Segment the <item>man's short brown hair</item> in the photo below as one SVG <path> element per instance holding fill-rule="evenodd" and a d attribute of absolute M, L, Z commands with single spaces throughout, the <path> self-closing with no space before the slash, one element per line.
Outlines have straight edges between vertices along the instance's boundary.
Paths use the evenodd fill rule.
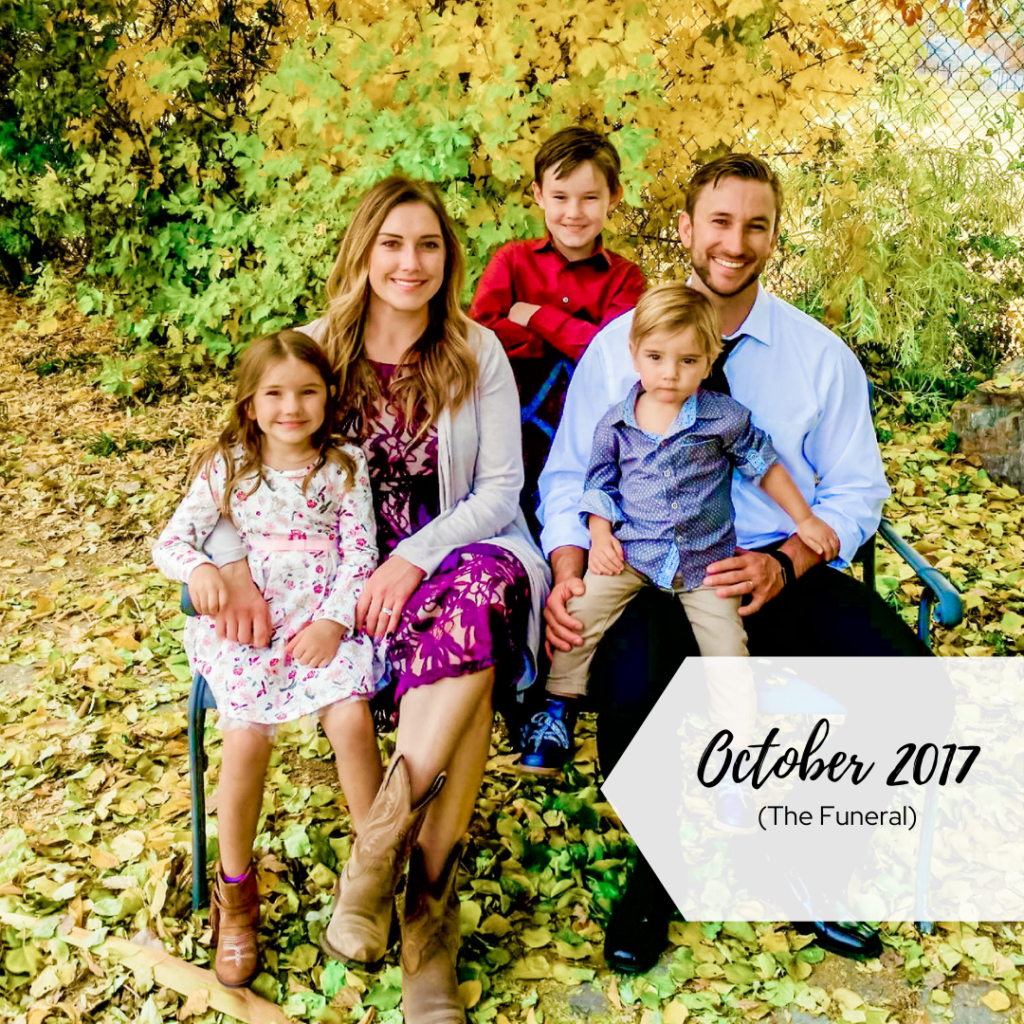
<path fill-rule="evenodd" d="M 717 187 L 722 179 L 731 177 L 768 184 L 772 189 L 775 201 L 775 228 L 777 232 L 784 204 L 784 198 L 781 184 L 776 174 L 763 160 L 748 154 L 730 154 L 699 167 L 692 176 L 685 192 L 685 209 L 688 216 L 692 219 L 697 198 L 706 186 Z"/>
<path fill-rule="evenodd" d="M 693 327 L 701 352 L 713 362 L 723 348 L 720 324 L 715 308 L 706 296 L 679 280 L 649 288 L 640 298 L 634 311 L 629 338 L 631 348 L 636 351 L 648 336 L 663 333 L 675 333 Z"/>
<path fill-rule="evenodd" d="M 548 169 L 557 168 L 556 178 L 563 179 L 585 162 L 592 162 L 608 182 L 609 191 L 613 194 L 619 189 L 621 168 L 620 160 L 616 149 L 605 135 L 590 129 L 579 127 L 570 127 L 555 133 L 542 144 L 535 158 L 535 180 L 538 188 L 542 188 L 544 174 Z"/>

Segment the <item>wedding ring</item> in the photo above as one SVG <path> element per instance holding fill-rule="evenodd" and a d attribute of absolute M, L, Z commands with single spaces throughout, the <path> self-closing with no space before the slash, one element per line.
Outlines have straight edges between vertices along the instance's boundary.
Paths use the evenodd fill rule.
<path fill-rule="evenodd" d="M 381 613 L 389 617 L 393 615 L 393 609 L 386 607 L 381 608 Z"/>

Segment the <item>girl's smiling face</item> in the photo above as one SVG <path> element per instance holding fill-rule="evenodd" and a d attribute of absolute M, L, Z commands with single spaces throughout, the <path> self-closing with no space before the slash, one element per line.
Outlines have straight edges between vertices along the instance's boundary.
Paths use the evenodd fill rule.
<path fill-rule="evenodd" d="M 382 305 L 397 313 L 422 314 L 425 328 L 429 314 L 428 304 L 443 286 L 445 270 L 445 247 L 440 224 L 436 215 L 425 203 L 414 202 L 397 205 L 384 220 L 370 251 L 368 274 L 371 308 Z"/>
<path fill-rule="evenodd" d="M 250 413 L 265 437 L 264 447 L 272 458 L 274 453 L 297 455 L 313 450 L 311 439 L 323 424 L 327 400 L 327 386 L 315 367 L 292 356 L 272 363 L 263 374 L 250 404 Z"/>

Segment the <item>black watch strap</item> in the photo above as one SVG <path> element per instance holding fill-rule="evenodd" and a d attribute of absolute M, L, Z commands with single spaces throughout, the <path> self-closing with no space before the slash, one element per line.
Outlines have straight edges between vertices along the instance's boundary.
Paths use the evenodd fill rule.
<path fill-rule="evenodd" d="M 765 552 L 771 557 L 778 561 L 782 570 L 783 582 L 783 586 L 787 586 L 796 579 L 796 576 L 793 563 L 790 557 L 779 549 Z"/>

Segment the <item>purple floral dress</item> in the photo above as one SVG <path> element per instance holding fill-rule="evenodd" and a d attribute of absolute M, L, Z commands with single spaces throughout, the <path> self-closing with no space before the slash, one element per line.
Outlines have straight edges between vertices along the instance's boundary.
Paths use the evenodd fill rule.
<path fill-rule="evenodd" d="M 512 686 L 522 672 L 530 601 L 528 575 L 519 560 L 497 544 L 475 543 L 453 551 L 430 577 L 424 579 L 405 607 L 388 649 L 395 703 L 408 689 L 494 667 L 496 688 Z M 377 539 L 382 563 L 400 541 L 418 531 L 440 513 L 437 467 L 437 433 L 434 427 L 417 439 L 415 426 L 407 425 L 400 409 L 387 400 L 366 425 L 362 446 L 368 465 L 377 523 Z M 387 399 L 395 372 L 395 366 L 372 363 Z M 349 421 L 345 430 L 355 432 L 356 423 Z"/>

